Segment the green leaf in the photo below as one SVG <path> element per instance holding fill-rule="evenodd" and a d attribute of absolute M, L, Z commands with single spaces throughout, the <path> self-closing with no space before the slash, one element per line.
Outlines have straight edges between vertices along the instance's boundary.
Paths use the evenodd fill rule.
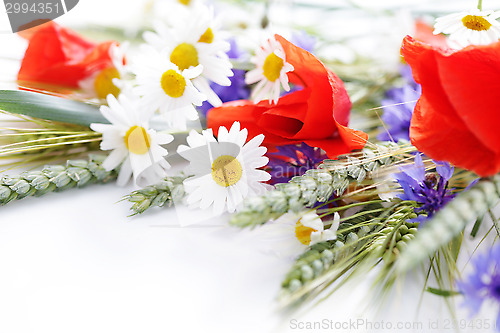
<path fill-rule="evenodd" d="M 482 222 L 484 218 L 484 214 L 483 216 L 479 217 L 476 221 L 470 234 L 471 236 L 475 238 L 478 232 Z"/>
<path fill-rule="evenodd" d="M 100 113 L 98 107 L 85 103 L 67 99 L 33 92 L 12 90 L 0 90 L 0 109 L 15 114 L 19 114 L 35 118 L 79 125 L 88 126 L 92 123 L 101 123 L 108 124 L 109 122 Z"/>
<path fill-rule="evenodd" d="M 427 286 L 426 291 L 439 296 L 446 297 L 456 296 L 461 294 L 460 292 L 449 290 L 443 290 L 435 288 L 429 287 L 428 288 Z"/>
<path fill-rule="evenodd" d="M 463 234 L 464 233 L 460 234 L 453 239 L 450 244 L 450 249 L 452 257 L 452 258 L 456 264 L 459 255 L 463 239 Z"/>

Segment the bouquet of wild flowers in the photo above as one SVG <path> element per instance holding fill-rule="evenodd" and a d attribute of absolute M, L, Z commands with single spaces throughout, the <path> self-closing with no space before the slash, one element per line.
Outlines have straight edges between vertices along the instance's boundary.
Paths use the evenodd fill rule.
<path fill-rule="evenodd" d="M 16 117 L 16 126 L 2 126 L 0 155 L 5 159 L 4 168 L 64 160 L 62 165 L 50 165 L 38 171 L 26 171 L 15 177 L 4 176 L 0 182 L 0 204 L 96 182 L 116 181 L 119 186 L 132 180 L 142 188 L 126 196 L 135 216 L 157 206 L 185 205 L 215 215 L 231 213 L 230 225 L 242 228 L 255 228 L 257 237 L 269 238 L 272 249 L 295 258 L 282 284 L 280 299 L 285 307 L 296 306 L 343 281 L 379 266 L 378 286 L 385 291 L 401 276 L 420 265 L 436 275 L 439 285 L 426 290 L 444 296 L 463 294 L 475 312 L 484 300 L 500 301 L 499 248 L 493 246 L 473 259 L 476 272 L 467 279 L 460 279 L 457 261 L 467 225 L 474 225 L 470 237 L 487 237 L 477 232 L 489 215 L 492 229 L 500 236 L 500 227 L 492 209 L 500 202 L 500 116 L 496 73 L 500 71 L 500 13 L 479 9 L 437 18 L 434 30 L 418 21 L 414 35 L 403 38 L 401 50 L 405 65 L 400 65 L 400 73 L 374 78 L 359 68 L 363 63 L 326 62 L 315 56 L 313 38 L 304 34 L 288 39 L 281 35 L 268 33 L 251 57 L 239 45 L 251 32 L 242 32 L 235 38 L 226 40 L 212 9 L 200 3 L 180 2 L 171 4 L 175 14 L 156 22 L 153 29 L 145 31 L 140 45 L 112 42 L 95 43 L 51 21 L 23 33 L 29 43 L 18 74 L 19 90 L 0 91 L 0 108 L 10 117 Z M 181 174 L 170 174 L 171 165 L 179 155 L 188 165 Z M 357 129 L 348 126 L 352 116 Z"/>

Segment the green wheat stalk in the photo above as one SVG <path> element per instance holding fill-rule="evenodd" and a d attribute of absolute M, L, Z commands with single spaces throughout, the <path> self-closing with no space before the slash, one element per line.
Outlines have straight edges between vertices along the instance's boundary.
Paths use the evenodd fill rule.
<path fill-rule="evenodd" d="M 342 285 L 354 277 L 365 273 L 380 263 L 386 266 L 391 266 L 399 255 L 401 249 L 414 238 L 417 233 L 416 224 L 407 222 L 407 220 L 415 217 L 413 202 L 400 202 L 384 209 L 371 209 L 380 205 L 371 204 L 364 207 L 363 211 L 372 213 L 362 215 L 349 222 L 341 222 L 336 240 L 319 243 L 308 248 L 305 253 L 299 256 L 284 280 L 280 294 L 280 299 L 282 307 L 290 307 L 300 304 L 307 299 L 313 299 L 326 290 L 336 282 L 341 280 L 329 294 L 330 295 Z"/>
<path fill-rule="evenodd" d="M 102 166 L 104 156 L 92 156 L 87 160 L 70 160 L 64 165 L 53 165 L 47 166 L 39 171 L 27 171 L 16 177 L 11 177 L 5 176 L 0 179 L 0 205 L 5 205 L 15 200 L 20 200 L 30 196 L 41 196 L 51 192 L 57 192 L 66 190 L 75 187 L 82 187 L 91 183 L 105 183 L 114 180 L 117 176 L 117 171 L 106 171 Z"/>
<path fill-rule="evenodd" d="M 35 166 L 52 161 L 66 160 L 82 154 L 94 151 L 99 151 L 99 145 L 102 139 L 101 134 L 90 130 L 88 127 L 69 124 L 61 124 L 51 121 L 33 118 L 18 114 L 13 114 L 0 110 L 0 112 L 14 118 L 2 121 L 2 127 L 0 127 L 0 166 L 4 167 L 26 166 L 31 164 Z"/>
<path fill-rule="evenodd" d="M 419 233 L 418 237 L 408 245 L 401 255 L 396 265 L 395 274 L 400 274 L 406 272 L 424 261 L 428 258 L 433 256 L 436 251 L 445 246 L 456 237 L 460 235 L 468 223 L 475 221 L 482 216 L 490 209 L 497 205 L 500 200 L 500 176 L 498 174 L 490 178 L 483 179 L 466 191 L 462 192 L 442 209 L 431 219 L 426 224 Z"/>
<path fill-rule="evenodd" d="M 371 179 L 371 174 L 375 171 L 393 165 L 405 158 L 408 153 L 416 149 L 412 146 L 406 145 L 401 146 L 390 141 L 376 145 L 367 146 L 358 154 L 345 155 L 338 160 L 326 160 L 316 169 L 309 170 L 302 176 L 293 178 L 289 183 L 277 184 L 276 189 L 268 192 L 262 196 L 248 198 L 245 202 L 242 210 L 231 217 L 230 224 L 240 227 L 253 227 L 265 223 L 271 219 L 275 219 L 289 211 L 298 212 L 317 203 L 327 202 L 333 194 L 342 195 L 352 183 L 362 184 L 367 179 Z"/>
<path fill-rule="evenodd" d="M 131 216 L 144 213 L 147 210 L 154 207 L 158 207 L 171 206 L 174 202 L 178 202 L 184 198 L 185 194 L 183 182 L 187 177 L 185 176 L 177 176 L 173 177 L 165 177 L 160 183 L 146 187 L 142 189 L 133 192 L 121 199 L 134 203 L 130 209 L 134 212 Z"/>

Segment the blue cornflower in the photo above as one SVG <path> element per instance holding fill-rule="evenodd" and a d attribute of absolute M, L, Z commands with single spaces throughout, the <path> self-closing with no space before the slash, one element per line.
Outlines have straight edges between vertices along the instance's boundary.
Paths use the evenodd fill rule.
<path fill-rule="evenodd" d="M 278 152 L 271 153 L 267 154 L 270 159 L 268 166 L 272 184 L 288 182 L 292 177 L 303 175 L 307 170 L 315 168 L 325 159 L 327 158 L 326 154 L 320 149 L 311 147 L 304 143 L 299 146 L 297 145 L 286 145 L 277 147 Z"/>
<path fill-rule="evenodd" d="M 212 82 L 210 85 L 213 91 L 218 95 L 222 102 L 226 102 L 243 99 L 248 99 L 250 95 L 250 89 L 245 82 L 245 70 L 233 69 L 233 76 L 229 78 L 231 82 L 231 86 L 222 86 Z M 244 56 L 243 52 L 241 52 L 237 46 L 236 42 L 234 40 L 230 40 L 230 49 L 227 53 L 228 57 L 232 59 L 238 59 Z M 209 102 L 204 102 L 199 109 L 204 115 L 213 107 Z"/>
<path fill-rule="evenodd" d="M 414 211 L 418 212 L 427 212 L 427 218 L 431 217 L 439 210 L 451 200 L 454 196 L 448 188 L 448 181 L 452 176 L 455 169 L 445 162 L 435 162 L 437 174 L 433 173 L 426 174 L 425 167 L 420 154 L 415 155 L 415 165 L 400 167 L 400 173 L 393 175 L 405 192 L 397 196 L 403 200 L 411 200 L 423 204 Z M 421 217 L 419 221 L 424 220 Z"/>
<path fill-rule="evenodd" d="M 475 315 L 480 309 L 484 301 L 488 300 L 500 304 L 500 247 L 498 244 L 485 253 L 477 254 L 473 261 L 474 273 L 468 276 L 468 280 L 459 281 L 457 284 L 458 288 L 463 294 L 465 298 L 465 304 L 471 312 L 471 315 Z M 497 317 L 497 330 L 500 330 L 500 311 Z"/>
<path fill-rule="evenodd" d="M 393 140 L 397 142 L 398 140 L 403 139 L 409 140 L 409 133 L 410 123 L 416 103 L 421 94 L 421 86 L 415 82 L 411 74 L 411 69 L 408 65 L 401 68 L 401 76 L 406 82 L 404 86 L 391 89 L 386 92 L 386 98 L 381 101 L 383 109 L 382 121 L 384 122 L 385 126 L 377 138 L 382 141 L 388 141 Z"/>

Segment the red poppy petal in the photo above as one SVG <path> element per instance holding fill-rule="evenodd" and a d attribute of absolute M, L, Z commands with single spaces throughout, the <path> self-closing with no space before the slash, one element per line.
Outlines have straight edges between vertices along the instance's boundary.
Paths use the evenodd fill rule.
<path fill-rule="evenodd" d="M 28 29 L 22 30 L 17 32 L 18 35 L 23 38 L 27 40 L 30 40 L 35 33 L 41 29 L 42 29 L 48 26 L 49 25 L 54 24 L 58 25 L 53 21 L 50 21 L 50 20 L 45 23 L 38 25 L 35 26 Z"/>
<path fill-rule="evenodd" d="M 286 55 L 286 61 L 294 66 L 293 72 L 288 73 L 289 80 L 294 83 L 302 85 L 311 89 L 311 95 L 308 101 L 309 105 L 306 117 L 303 121 L 304 125 L 294 138 L 296 139 L 305 138 L 323 138 L 331 136 L 337 129 L 337 122 L 335 117 L 339 117 L 339 122 L 344 125 L 347 125 L 351 106 L 351 103 L 342 81 L 332 72 L 326 68 L 320 60 L 310 53 L 294 45 L 279 35 L 274 35 L 278 42 L 282 45 Z M 331 113 L 325 112 L 332 109 Z"/>
<path fill-rule="evenodd" d="M 281 36 L 276 34 L 275 38 L 282 46 L 286 55 L 285 60 L 293 66 L 294 70 L 288 73 L 289 81 L 295 84 L 303 86 L 313 86 L 318 75 L 324 75 L 325 69 L 324 65 L 312 54 L 301 48 L 296 46 Z"/>
<path fill-rule="evenodd" d="M 45 24 L 35 28 L 28 36 L 30 41 L 21 65 L 18 75 L 18 81 L 37 82 L 75 87 L 78 87 L 78 82 L 83 79 L 88 75 L 89 66 L 98 64 L 96 68 L 103 68 L 105 62 L 110 63 L 109 50 L 110 42 L 97 45 L 83 38 L 71 30 L 60 26 L 53 22 L 49 24 Z"/>
<path fill-rule="evenodd" d="M 500 43 L 496 43 L 485 46 L 475 46 L 467 48 L 447 56 L 441 55 L 438 51 L 436 55 L 441 81 L 447 95 L 456 112 L 467 125 L 481 141 L 484 145 L 496 152 L 500 152 L 500 132 L 498 128 L 500 121 L 500 100 L 498 96 L 500 89 Z"/>
<path fill-rule="evenodd" d="M 456 66 L 450 67 L 444 63 L 457 55 L 450 50 L 440 50 L 415 40 L 408 36 L 403 40 L 402 53 L 411 68 L 416 81 L 422 84 L 422 95 L 416 107 L 411 121 L 410 136 L 412 143 L 421 151 L 433 159 L 447 161 L 453 164 L 473 171 L 482 176 L 490 175 L 498 172 L 500 167 L 499 154 L 492 150 L 489 142 L 485 146 L 484 135 L 480 130 L 471 130 L 471 119 L 461 116 L 467 110 L 469 116 L 481 116 L 481 108 L 475 113 L 476 107 L 471 106 L 468 110 L 458 105 L 456 101 L 462 97 L 455 92 L 451 92 L 455 84 L 447 77 L 454 71 L 460 71 Z M 467 80 L 462 76 L 453 80 Z M 469 85 L 474 86 L 475 82 L 468 81 Z M 479 98 L 470 95 L 469 98 Z M 446 89 L 442 88 L 444 82 Z"/>
<path fill-rule="evenodd" d="M 367 134 L 344 127 L 348 122 L 351 105 L 349 98 L 342 81 L 314 56 L 308 52 L 295 46 L 277 34 L 276 38 L 281 44 L 286 54 L 286 61 L 294 65 L 294 71 L 287 76 L 292 83 L 300 84 L 304 88 L 281 97 L 276 105 L 271 105 L 265 100 L 256 105 L 248 101 L 237 101 L 224 104 L 220 107 L 211 109 L 207 115 L 208 127 L 215 129 L 220 125 L 229 126 L 234 121 L 240 121 L 242 127 L 247 128 L 251 137 L 260 134 L 265 134 L 264 144 L 269 147 L 276 145 L 293 144 L 304 142 L 308 142 L 313 146 L 320 147 L 327 151 L 332 158 L 340 154 L 346 153 L 354 149 L 362 148 L 366 142 Z M 335 118 L 339 117 L 340 125 Z"/>
<path fill-rule="evenodd" d="M 436 59 L 436 51 L 430 46 L 414 39 L 410 36 L 406 36 L 403 41 L 401 52 L 406 62 L 411 66 L 413 75 L 416 81 L 422 85 L 422 96 L 426 97 L 428 103 L 432 104 L 435 109 L 439 111 L 442 117 L 446 118 L 447 122 L 453 127 L 462 130 L 468 130 L 467 126 L 457 114 L 449 100 L 441 84 L 438 66 Z M 417 121 L 412 118 L 412 122 Z"/>
<path fill-rule="evenodd" d="M 499 171 L 500 165 L 500 154 L 496 154 L 482 144 L 470 131 L 455 127 L 443 114 L 443 104 L 436 109 L 423 94 L 418 102 L 414 112 L 410 129 L 410 135 L 412 143 L 421 151 L 434 160 L 438 160 L 447 161 L 457 166 L 471 170 L 482 176 L 494 174 Z"/>
<path fill-rule="evenodd" d="M 343 82 L 336 74 L 329 70 L 328 69 L 329 78 L 333 91 L 334 113 L 334 118 L 337 123 L 343 126 L 347 126 L 349 122 L 351 108 L 352 104 Z"/>
<path fill-rule="evenodd" d="M 318 147 L 324 150 L 328 156 L 328 157 L 333 159 L 342 154 L 345 154 L 357 149 L 362 149 L 365 145 L 368 139 L 368 135 L 362 131 L 354 130 L 350 128 L 339 125 L 339 135 L 334 138 L 332 138 L 321 140 L 304 140 L 305 143 L 309 145 L 314 147 Z"/>
<path fill-rule="evenodd" d="M 93 48 L 91 52 L 87 54 L 85 58 L 79 63 L 86 68 L 87 72 L 91 73 L 105 68 L 114 66 L 110 54 L 110 48 L 114 45 L 118 45 L 118 43 L 114 41 L 108 41 L 99 44 Z"/>
<path fill-rule="evenodd" d="M 307 101 L 310 95 L 310 89 L 306 88 L 305 89 L 291 93 L 280 98 L 277 105 L 273 106 L 268 103 L 267 101 L 262 104 L 266 109 L 258 119 L 257 123 L 263 130 L 268 131 L 282 137 L 289 139 L 294 139 L 303 127 L 306 117 L 308 109 Z"/>
<path fill-rule="evenodd" d="M 254 104 L 253 102 L 245 100 L 237 101 L 224 103 L 222 106 L 210 109 L 207 114 L 207 128 L 211 128 L 216 136 L 220 126 L 224 126 L 229 129 L 235 121 L 239 121 L 241 125 L 241 128 L 245 128 L 249 131 L 248 140 L 260 134 L 264 134 L 265 136 L 266 143 L 275 144 L 282 144 L 283 138 L 263 130 L 260 126 L 257 125 L 256 121 L 266 109 L 266 108 Z"/>
<path fill-rule="evenodd" d="M 433 26 L 428 25 L 427 23 L 421 20 L 417 20 L 415 26 L 415 39 L 419 40 L 435 47 L 445 49 L 449 48 L 445 35 L 436 35 L 433 33 L 434 29 Z"/>
<path fill-rule="evenodd" d="M 302 128 L 304 123 L 298 119 L 300 117 L 294 117 L 297 113 L 304 114 L 307 110 L 307 104 L 303 103 L 292 106 L 282 107 L 277 106 L 272 109 L 272 113 L 267 111 L 262 114 L 257 123 L 260 128 L 269 132 L 288 139 L 293 139 Z"/>

